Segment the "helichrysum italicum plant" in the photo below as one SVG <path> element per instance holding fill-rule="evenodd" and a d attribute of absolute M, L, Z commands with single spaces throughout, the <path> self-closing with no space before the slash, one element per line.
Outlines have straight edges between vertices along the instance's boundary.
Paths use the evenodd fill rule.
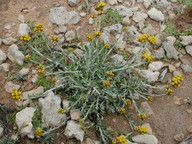
<path fill-rule="evenodd" d="M 114 141 L 113 140 L 113 144 L 128 144 L 126 136 L 122 136 L 124 135 L 116 137 Z"/>
<path fill-rule="evenodd" d="M 31 40 L 31 37 L 25 34 L 22 34 L 19 39 L 23 41 L 28 42 Z"/>
<path fill-rule="evenodd" d="M 137 126 L 136 129 L 137 130 L 139 134 L 143 134 L 148 133 L 148 128 L 145 126 Z"/>
<path fill-rule="evenodd" d="M 153 61 L 155 57 L 150 54 L 146 53 L 147 54 L 143 54 L 142 57 L 144 60 L 145 58 L 145 61 L 149 63 L 153 62 Z"/>
<path fill-rule="evenodd" d="M 59 42 L 59 37 L 55 36 L 54 36 L 51 38 L 52 42 L 56 43 Z"/>
<path fill-rule="evenodd" d="M 42 24 L 37 24 L 34 29 L 35 32 L 40 33 L 44 30 L 44 25 Z"/>
<path fill-rule="evenodd" d="M 147 115 L 143 113 L 139 113 L 141 114 L 138 114 L 138 116 L 141 120 L 145 120 L 147 117 Z"/>
<path fill-rule="evenodd" d="M 11 94 L 13 99 L 17 100 L 21 99 L 22 93 L 22 92 L 16 89 L 13 89 Z"/>
<path fill-rule="evenodd" d="M 39 138 L 43 135 L 43 129 L 41 128 L 37 128 L 35 131 L 36 137 Z"/>
<path fill-rule="evenodd" d="M 171 86 L 167 85 L 166 88 L 166 94 L 168 95 L 172 95 L 173 91 L 171 88 Z"/>
<path fill-rule="evenodd" d="M 182 83 L 183 79 L 182 75 L 177 75 L 172 78 L 172 83 L 171 81 L 172 86 L 176 87 L 180 87 L 181 85 L 181 81 Z"/>

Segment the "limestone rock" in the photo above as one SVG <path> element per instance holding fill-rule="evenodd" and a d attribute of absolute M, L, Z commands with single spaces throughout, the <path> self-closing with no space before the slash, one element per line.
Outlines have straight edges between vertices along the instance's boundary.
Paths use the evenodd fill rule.
<path fill-rule="evenodd" d="M 2 69 L 6 72 L 8 72 L 10 69 L 10 64 L 8 63 L 4 63 L 0 65 L 0 71 Z"/>
<path fill-rule="evenodd" d="M 67 138 L 76 138 L 76 139 L 81 141 L 82 143 L 84 136 L 85 132 L 81 129 L 81 125 L 72 120 L 71 120 L 67 122 L 67 127 L 66 125 L 65 133 L 64 133 Z"/>
<path fill-rule="evenodd" d="M 29 99 L 29 96 L 34 96 L 40 94 L 44 92 L 44 90 L 43 86 L 41 86 L 36 89 L 30 91 L 24 92 L 23 91 L 23 95 L 22 99 L 27 100 L 25 99 Z"/>
<path fill-rule="evenodd" d="M 79 3 L 80 3 L 81 0 L 68 0 L 68 4 L 71 6 L 75 6 Z"/>
<path fill-rule="evenodd" d="M 22 110 L 16 114 L 16 123 L 20 132 L 21 135 L 24 136 L 28 136 L 28 138 L 34 138 L 33 130 L 32 119 L 34 115 L 34 113 L 36 109 L 32 107 L 26 107 L 26 108 Z"/>
<path fill-rule="evenodd" d="M 140 22 L 144 22 L 145 20 L 148 16 L 146 13 L 140 12 L 136 11 L 138 12 L 134 12 L 133 19 L 134 21 L 139 23 Z"/>
<path fill-rule="evenodd" d="M 143 135 L 139 135 L 132 137 L 132 139 L 134 142 L 148 144 L 158 144 L 158 139 L 153 135 L 145 134 Z"/>
<path fill-rule="evenodd" d="M 18 50 L 18 48 L 16 44 L 11 45 L 8 49 L 8 51 L 7 55 L 9 59 L 13 62 L 15 62 L 20 65 L 23 65 L 24 60 L 24 56 L 22 52 Z"/>
<path fill-rule="evenodd" d="M 178 58 L 179 53 L 175 48 L 173 45 L 174 44 L 170 42 L 167 42 L 163 43 L 164 50 L 166 51 L 166 54 L 168 58 L 178 59 L 179 57 Z"/>
<path fill-rule="evenodd" d="M 0 51 L 0 64 L 4 62 L 7 58 L 6 54 L 1 50 Z"/>
<path fill-rule="evenodd" d="M 25 76 L 29 73 L 29 68 L 22 68 L 19 72 L 20 75 Z"/>
<path fill-rule="evenodd" d="M 180 36 L 180 37 L 182 41 L 181 43 L 185 46 L 188 45 L 192 44 L 192 35 L 188 35 L 190 36 Z"/>
<path fill-rule="evenodd" d="M 9 38 L 2 39 L 2 42 L 6 45 L 11 45 L 17 41 L 18 40 L 12 37 L 7 37 Z"/>
<path fill-rule="evenodd" d="M 165 18 L 161 11 L 159 11 L 155 8 L 151 8 L 153 9 L 150 9 L 147 13 L 151 19 L 158 21 L 164 21 L 164 17 Z"/>
<path fill-rule="evenodd" d="M 6 83 L 4 89 L 5 87 L 6 92 L 11 93 L 12 93 L 12 89 L 19 89 L 20 87 L 20 86 L 13 83 L 13 82 L 10 81 Z"/>
<path fill-rule="evenodd" d="M 119 35 L 122 31 L 122 25 L 120 24 L 116 24 L 106 27 L 103 28 L 103 31 L 106 31 L 112 34 L 119 33 Z"/>
<path fill-rule="evenodd" d="M 154 51 L 154 56 L 158 59 L 163 59 L 161 58 L 165 57 L 165 52 L 163 48 L 159 48 L 159 49 Z"/>
<path fill-rule="evenodd" d="M 125 16 L 130 17 L 133 15 L 133 12 L 126 7 L 121 5 L 120 6 L 116 6 L 115 9 L 119 14 L 120 15 L 123 17 L 127 17 Z"/>
<path fill-rule="evenodd" d="M 142 113 L 144 113 L 148 116 L 150 116 L 154 114 L 154 113 L 151 108 L 147 102 L 142 102 L 141 105 L 141 109 Z"/>
<path fill-rule="evenodd" d="M 143 29 L 143 33 L 145 33 L 151 35 L 157 34 L 157 32 L 153 26 L 149 24 L 146 28 Z"/>
<path fill-rule="evenodd" d="M 185 47 L 186 50 L 188 54 L 190 54 L 192 57 L 192 45 L 189 45 Z"/>
<path fill-rule="evenodd" d="M 150 7 L 149 6 L 153 3 L 153 0 L 144 0 L 143 3 L 146 9 Z"/>
<path fill-rule="evenodd" d="M 107 3 L 111 5 L 114 5 L 118 3 L 117 0 L 106 0 Z"/>
<path fill-rule="evenodd" d="M 76 120 L 80 119 L 80 111 L 76 109 L 71 109 L 70 111 L 70 115 L 72 120 Z"/>
<path fill-rule="evenodd" d="M 30 29 L 27 24 L 23 23 L 22 23 L 19 25 L 18 36 L 21 36 L 23 34 L 28 35 L 30 30 Z"/>
<path fill-rule="evenodd" d="M 67 118 L 66 119 L 66 114 L 60 114 L 57 112 L 60 107 L 61 103 L 61 98 L 53 93 L 54 92 L 50 91 L 45 98 L 40 98 L 39 101 L 39 105 L 41 108 L 42 118 L 42 122 L 48 126 L 52 126 L 53 127 L 58 126 L 66 122 Z"/>
<path fill-rule="evenodd" d="M 157 61 L 150 63 L 148 67 L 148 70 L 154 71 L 158 71 L 162 68 L 163 64 L 164 63 L 160 61 Z"/>
<path fill-rule="evenodd" d="M 75 31 L 71 30 L 69 31 L 67 31 L 65 35 L 67 41 L 71 41 L 75 39 L 76 33 L 75 35 Z"/>
<path fill-rule="evenodd" d="M 142 76 L 147 79 L 148 82 L 153 82 L 157 81 L 160 74 L 159 72 L 154 72 L 150 70 L 141 70 L 141 76 Z"/>

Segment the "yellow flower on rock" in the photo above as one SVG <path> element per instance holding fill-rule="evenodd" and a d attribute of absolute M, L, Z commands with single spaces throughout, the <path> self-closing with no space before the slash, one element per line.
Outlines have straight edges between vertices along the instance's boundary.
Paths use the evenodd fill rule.
<path fill-rule="evenodd" d="M 166 94 L 168 95 L 172 95 L 173 91 L 172 89 L 171 91 L 171 88 L 168 84 L 166 87 Z"/>
<path fill-rule="evenodd" d="M 59 108 L 57 112 L 60 114 L 64 114 L 65 112 L 66 111 L 62 108 Z"/>
<path fill-rule="evenodd" d="M 43 135 L 43 131 L 42 128 L 37 128 L 35 131 L 35 133 L 37 137 L 38 138 L 42 136 Z"/>
<path fill-rule="evenodd" d="M 145 59 L 146 62 L 151 63 L 153 61 L 155 57 L 147 53 L 141 56 L 143 57 L 141 58 Z"/>
<path fill-rule="evenodd" d="M 128 144 L 126 137 L 127 136 L 122 136 L 124 135 L 118 137 L 117 136 L 113 142 L 113 144 Z"/>
<path fill-rule="evenodd" d="M 20 36 L 20 40 L 25 41 L 27 42 L 31 40 L 31 37 L 27 35 L 23 34 Z"/>
<path fill-rule="evenodd" d="M 137 126 L 136 129 L 137 130 L 139 134 L 143 134 L 148 133 L 148 128 L 145 126 Z"/>
<path fill-rule="evenodd" d="M 111 72 L 107 72 L 107 75 L 112 78 L 116 75 L 114 73 L 110 71 Z"/>
<path fill-rule="evenodd" d="M 147 117 L 147 115 L 143 113 L 139 113 L 141 114 L 138 114 L 138 116 L 141 120 L 145 120 Z"/>
<path fill-rule="evenodd" d="M 52 39 L 53 42 L 56 43 L 59 41 L 59 37 L 55 36 L 53 36 Z"/>
<path fill-rule="evenodd" d="M 86 40 L 88 41 L 92 41 L 93 40 L 93 36 L 91 36 L 91 35 L 87 33 L 86 36 Z"/>
<path fill-rule="evenodd" d="M 17 100 L 21 99 L 21 95 L 22 95 L 21 91 L 17 90 L 18 89 L 13 89 L 12 91 L 12 95 L 11 93 L 13 99 Z"/>
<path fill-rule="evenodd" d="M 25 61 L 29 61 L 31 59 L 30 55 L 26 55 L 24 58 Z"/>
<path fill-rule="evenodd" d="M 172 83 L 171 84 L 175 87 L 180 87 L 181 83 L 183 80 L 183 79 L 182 75 L 177 75 L 172 78 Z"/>
<path fill-rule="evenodd" d="M 94 31 L 94 33 L 95 37 L 99 37 L 101 35 L 101 31 Z"/>
<path fill-rule="evenodd" d="M 79 119 L 78 121 L 79 123 L 83 123 L 85 121 L 83 119 Z"/>
<path fill-rule="evenodd" d="M 121 114 L 125 114 L 125 108 L 121 108 L 117 111 Z"/>
<path fill-rule="evenodd" d="M 105 88 L 109 88 L 110 86 L 110 81 L 106 80 L 107 81 L 103 81 L 103 85 Z"/>
<path fill-rule="evenodd" d="M 42 24 L 37 24 L 34 29 L 35 32 L 40 33 L 44 30 L 44 25 Z"/>

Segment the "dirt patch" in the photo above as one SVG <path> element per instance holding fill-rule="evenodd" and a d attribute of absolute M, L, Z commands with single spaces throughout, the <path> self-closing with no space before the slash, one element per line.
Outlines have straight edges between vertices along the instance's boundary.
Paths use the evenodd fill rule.
<path fill-rule="evenodd" d="M 181 15 L 174 20 L 174 24 L 176 25 L 177 29 L 178 29 L 182 32 L 185 32 L 187 29 L 192 28 L 192 7 L 187 7 Z"/>

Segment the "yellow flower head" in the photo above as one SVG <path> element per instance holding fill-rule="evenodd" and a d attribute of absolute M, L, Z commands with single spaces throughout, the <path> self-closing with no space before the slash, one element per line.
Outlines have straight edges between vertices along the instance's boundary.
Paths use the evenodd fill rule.
<path fill-rule="evenodd" d="M 95 18 L 97 17 L 93 14 L 91 14 L 90 16 L 91 18 Z"/>
<path fill-rule="evenodd" d="M 69 47 L 67 50 L 70 52 L 74 50 L 73 48 Z"/>
<path fill-rule="evenodd" d="M 95 38 L 96 37 L 100 37 L 101 33 L 101 31 L 94 31 Z"/>
<path fill-rule="evenodd" d="M 147 115 L 143 113 L 139 113 L 141 114 L 138 114 L 138 116 L 141 120 L 145 120 L 147 117 Z"/>
<path fill-rule="evenodd" d="M 153 36 L 149 36 L 148 39 L 148 41 L 152 44 L 156 44 L 157 42 L 157 38 Z"/>
<path fill-rule="evenodd" d="M 171 88 L 168 84 L 166 87 L 166 91 L 165 91 L 167 95 L 172 95 L 173 91 L 172 89 L 171 91 Z"/>
<path fill-rule="evenodd" d="M 86 100 L 86 96 L 82 96 L 81 99 Z"/>
<path fill-rule="evenodd" d="M 117 136 L 113 142 L 113 144 L 128 144 L 126 137 L 127 136 L 122 136 L 124 135 L 118 137 Z"/>
<path fill-rule="evenodd" d="M 37 72 L 38 76 L 44 77 L 46 73 L 45 72 L 43 69 L 39 69 Z"/>
<path fill-rule="evenodd" d="M 91 35 L 87 33 L 86 36 L 86 40 L 88 41 L 92 41 L 93 40 L 93 36 L 91 36 Z"/>
<path fill-rule="evenodd" d="M 57 79 L 56 77 L 52 77 L 51 80 L 52 83 L 54 83 L 58 80 Z"/>
<path fill-rule="evenodd" d="M 37 24 L 34 29 L 35 32 L 40 33 L 44 30 L 44 25 L 42 24 Z"/>
<path fill-rule="evenodd" d="M 43 135 L 43 131 L 42 128 L 37 128 L 35 131 L 36 137 L 38 138 L 42 136 Z"/>
<path fill-rule="evenodd" d="M 100 3 L 96 5 L 95 10 L 98 11 L 103 11 L 103 9 L 106 4 L 107 3 L 101 2 Z"/>
<path fill-rule="evenodd" d="M 66 111 L 62 108 L 59 108 L 57 112 L 60 114 L 64 114 L 65 112 Z"/>
<path fill-rule="evenodd" d="M 147 34 L 143 34 L 139 36 L 141 37 L 138 38 L 138 41 L 143 43 L 148 41 L 148 39 L 149 35 Z"/>
<path fill-rule="evenodd" d="M 83 42 L 78 43 L 82 46 L 86 43 Z"/>
<path fill-rule="evenodd" d="M 146 62 L 151 63 L 155 58 L 155 57 L 147 53 L 145 54 L 144 55 L 143 53 L 142 58 L 145 59 Z"/>
<path fill-rule="evenodd" d="M 111 46 L 107 43 L 104 43 L 104 47 L 107 49 L 111 48 L 109 47 Z"/>
<path fill-rule="evenodd" d="M 121 108 L 117 111 L 121 114 L 125 114 L 125 108 Z"/>
<path fill-rule="evenodd" d="M 109 88 L 111 84 L 110 85 L 110 81 L 106 80 L 107 81 L 103 81 L 103 85 L 105 88 Z"/>
<path fill-rule="evenodd" d="M 114 73 L 110 71 L 111 72 L 107 72 L 107 75 L 112 78 L 116 75 Z"/>
<path fill-rule="evenodd" d="M 37 67 L 37 71 L 38 70 L 42 69 L 41 70 L 44 68 L 43 65 L 38 65 Z"/>
<path fill-rule="evenodd" d="M 121 49 L 121 47 L 117 47 L 116 50 L 120 51 Z"/>
<path fill-rule="evenodd" d="M 137 130 L 139 134 L 144 134 L 148 132 L 148 128 L 145 126 L 137 126 L 136 129 Z"/>
<path fill-rule="evenodd" d="M 126 99 L 125 105 L 126 104 L 127 105 L 131 105 L 132 103 L 130 99 Z"/>
<path fill-rule="evenodd" d="M 29 61 L 31 59 L 30 55 L 26 55 L 24 58 L 25 61 Z"/>
<path fill-rule="evenodd" d="M 182 83 L 183 79 L 182 75 L 177 75 L 172 78 L 172 83 L 171 84 L 175 87 L 180 87 L 181 83 Z"/>
<path fill-rule="evenodd" d="M 12 91 L 12 95 L 11 93 L 13 99 L 17 100 L 21 99 L 21 95 L 22 95 L 21 91 L 17 90 L 18 89 L 13 89 Z"/>
<path fill-rule="evenodd" d="M 125 25 L 123 28 L 124 31 L 127 31 L 128 29 Z"/>
<path fill-rule="evenodd" d="M 27 35 L 23 34 L 20 36 L 20 40 L 27 42 L 31 40 L 31 37 Z"/>
<path fill-rule="evenodd" d="M 83 123 L 85 121 L 83 119 L 79 119 L 78 121 L 79 123 Z"/>
<path fill-rule="evenodd" d="M 97 15 L 102 15 L 103 13 L 102 9 L 101 11 L 100 9 L 97 13 Z"/>
<path fill-rule="evenodd" d="M 145 99 L 148 101 L 152 101 L 152 97 L 150 96 L 149 96 Z"/>
<path fill-rule="evenodd" d="M 55 36 L 52 37 L 52 42 L 57 43 L 59 41 L 59 37 Z"/>

